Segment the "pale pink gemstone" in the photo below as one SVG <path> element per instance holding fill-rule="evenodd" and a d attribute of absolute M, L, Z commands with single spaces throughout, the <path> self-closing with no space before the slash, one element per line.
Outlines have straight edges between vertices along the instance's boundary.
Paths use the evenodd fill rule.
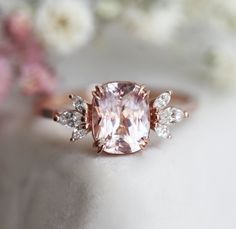
<path fill-rule="evenodd" d="M 133 153 L 141 150 L 144 142 L 149 137 L 150 125 L 150 120 L 149 97 L 146 91 L 140 91 L 141 87 L 140 85 L 130 82 L 111 82 L 101 86 L 102 90 L 102 95 L 93 97 L 92 124 L 92 130 L 95 141 L 100 143 L 103 148 L 103 151 L 113 154 L 118 154 Z"/>

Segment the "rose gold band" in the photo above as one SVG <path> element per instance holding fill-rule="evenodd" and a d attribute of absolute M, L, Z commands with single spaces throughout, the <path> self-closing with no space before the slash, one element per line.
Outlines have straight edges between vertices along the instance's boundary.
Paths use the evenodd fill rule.
<path fill-rule="evenodd" d="M 53 118 L 56 113 L 69 107 L 71 101 L 68 97 L 68 95 L 73 94 L 80 96 L 86 100 L 89 104 L 91 103 L 92 95 L 89 95 L 92 93 L 87 90 L 81 89 L 77 90 L 75 90 L 50 97 L 42 98 L 36 102 L 36 113 L 41 116 L 47 118 Z M 189 94 L 177 91 L 178 92 L 175 91 L 172 96 L 172 99 L 170 105 L 178 106 L 184 109 L 185 110 L 192 111 L 196 108 L 197 104 L 196 100 L 191 96 Z M 155 98 L 162 92 L 166 90 L 150 88 L 150 102 Z"/>

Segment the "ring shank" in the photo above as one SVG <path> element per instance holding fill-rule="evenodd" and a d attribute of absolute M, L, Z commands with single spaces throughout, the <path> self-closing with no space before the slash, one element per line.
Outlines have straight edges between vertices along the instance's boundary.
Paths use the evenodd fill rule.
<path fill-rule="evenodd" d="M 75 90 L 71 92 L 69 92 L 63 93 L 59 95 L 55 95 L 50 97 L 42 98 L 36 102 L 36 113 L 40 116 L 44 117 L 45 118 L 53 118 L 55 114 L 59 111 L 62 111 L 66 109 L 71 107 L 71 101 L 67 95 L 74 94 L 86 99 L 84 100 L 90 104 L 92 100 L 92 96 L 91 91 L 82 89 L 78 89 L 80 90 Z M 193 111 L 196 107 L 196 100 L 191 96 L 186 93 L 180 92 L 178 91 L 173 93 L 170 105 L 173 106 L 179 107 L 187 111 Z M 151 88 L 150 93 L 150 102 L 166 90 Z"/>

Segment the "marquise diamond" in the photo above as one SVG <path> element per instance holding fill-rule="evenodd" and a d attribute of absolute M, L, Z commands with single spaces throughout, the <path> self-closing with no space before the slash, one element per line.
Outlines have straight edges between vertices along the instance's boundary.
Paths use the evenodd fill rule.
<path fill-rule="evenodd" d="M 154 100 L 153 104 L 153 108 L 156 115 L 156 120 L 154 124 L 154 129 L 156 133 L 159 137 L 166 138 L 171 138 L 170 130 L 170 126 L 171 126 L 182 121 L 184 118 L 188 117 L 188 113 L 178 108 L 174 107 L 168 107 L 166 106 L 170 103 L 171 97 L 171 91 L 169 91 L 163 93 Z"/>
<path fill-rule="evenodd" d="M 184 112 L 180 109 L 173 107 L 169 107 L 164 110 L 159 112 L 159 123 L 162 124 L 167 125 L 171 125 L 182 121 L 184 117 Z"/>
<path fill-rule="evenodd" d="M 67 127 L 74 128 L 73 132 L 72 133 L 71 141 L 74 141 L 79 139 L 83 137 L 89 132 L 88 127 L 89 129 L 89 126 L 87 122 L 88 110 L 88 106 L 86 102 L 80 97 L 78 96 L 70 95 L 69 98 L 72 99 L 75 110 L 67 110 L 56 114 L 54 120 L 63 125 Z"/>
<path fill-rule="evenodd" d="M 169 103 L 171 99 L 171 92 L 165 92 L 163 93 L 155 99 L 154 104 L 153 103 L 154 108 L 162 109 L 166 107 Z"/>
<path fill-rule="evenodd" d="M 84 99 L 79 96 L 74 96 L 72 97 L 73 103 L 73 107 L 74 105 L 75 109 L 82 113 L 85 113 L 87 109 L 87 104 L 84 100 Z"/>
<path fill-rule="evenodd" d="M 156 134 L 160 137 L 167 139 L 167 138 L 171 138 L 170 130 L 168 126 L 164 125 L 158 125 L 155 129 Z"/>
<path fill-rule="evenodd" d="M 80 123 L 83 123 L 84 119 L 83 121 L 83 115 L 77 111 L 72 110 L 70 111 L 65 111 L 58 114 L 59 119 L 58 122 L 63 125 L 69 127 L 73 128 L 78 126 L 82 124 Z"/>
<path fill-rule="evenodd" d="M 84 126 L 80 126 L 76 128 L 75 128 L 72 133 L 72 137 L 71 139 L 72 141 L 76 141 L 76 140 L 80 139 L 86 135 L 87 135 L 88 131 Z"/>

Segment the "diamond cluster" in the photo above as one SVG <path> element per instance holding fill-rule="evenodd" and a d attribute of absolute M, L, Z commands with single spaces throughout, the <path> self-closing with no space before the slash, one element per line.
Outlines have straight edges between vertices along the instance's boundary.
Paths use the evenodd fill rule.
<path fill-rule="evenodd" d="M 72 110 L 67 110 L 59 112 L 55 115 L 54 120 L 62 125 L 73 129 L 71 140 L 71 141 L 75 141 L 82 138 L 83 137 L 89 132 L 88 127 L 89 127 L 87 122 L 88 112 L 88 106 L 84 99 L 78 96 L 72 95 L 68 97 L 73 101 L 73 105 L 74 109 Z"/>
<path fill-rule="evenodd" d="M 153 109 L 155 110 L 156 120 L 154 124 L 154 129 L 158 136 L 167 139 L 172 137 L 171 134 L 170 127 L 177 123 L 181 122 L 183 119 L 188 117 L 188 113 L 178 108 L 170 106 L 168 106 L 171 100 L 172 91 L 168 91 L 163 93 L 156 98 L 153 103 Z"/>

